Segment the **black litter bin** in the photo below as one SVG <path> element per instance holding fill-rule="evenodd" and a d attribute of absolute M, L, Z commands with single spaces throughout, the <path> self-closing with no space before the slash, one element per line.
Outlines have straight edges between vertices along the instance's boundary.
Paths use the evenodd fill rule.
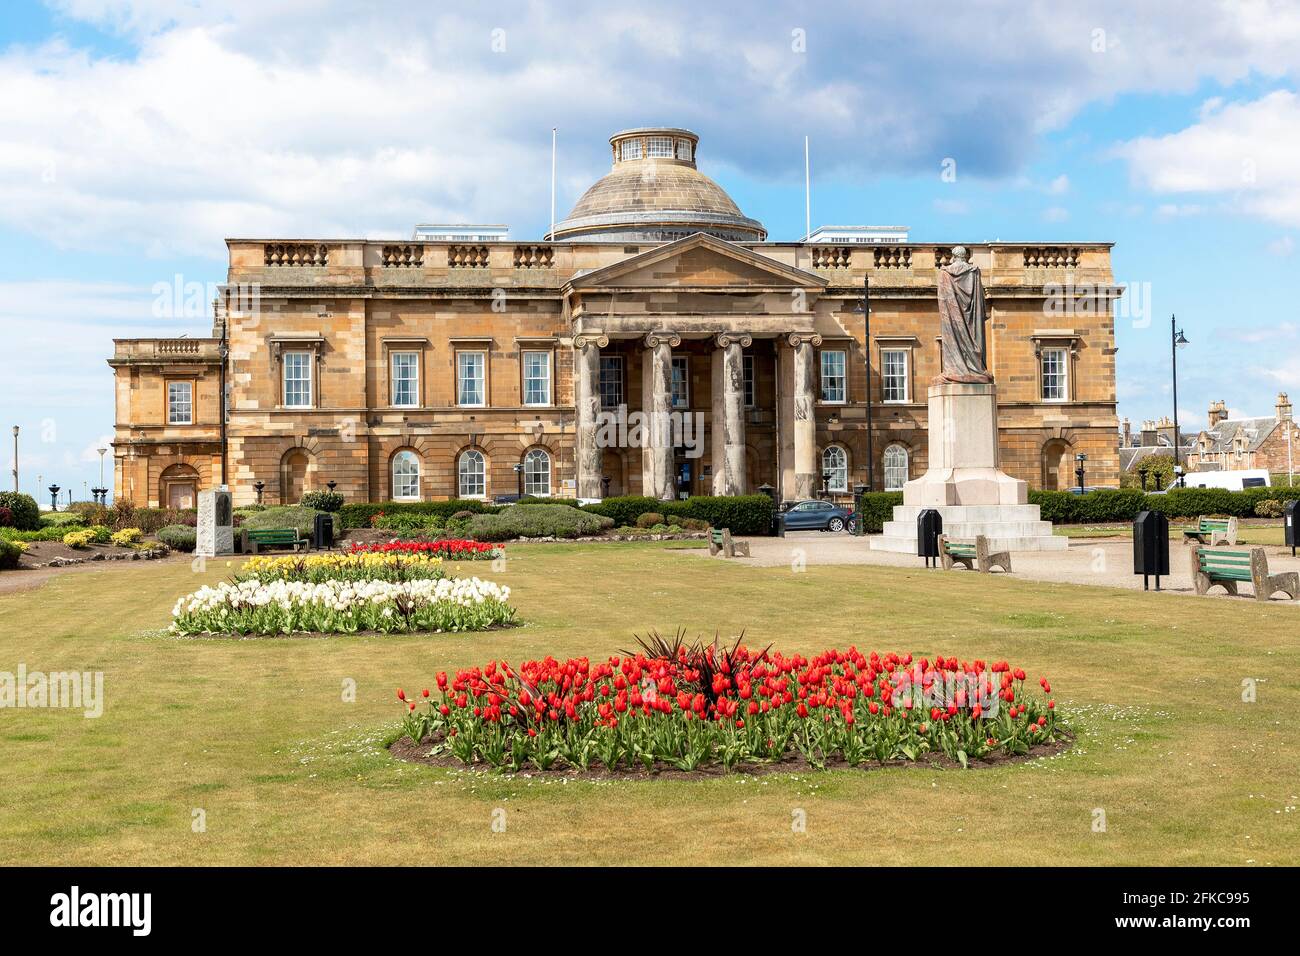
<path fill-rule="evenodd" d="M 942 518 L 941 513 L 935 509 L 922 509 L 917 516 L 917 555 L 926 559 L 926 567 L 937 566 L 937 559 L 939 555 L 939 545 L 938 538 L 943 533 Z"/>
<path fill-rule="evenodd" d="M 1160 577 L 1169 575 L 1169 539 L 1168 518 L 1160 511 L 1141 511 L 1135 519 L 1133 526 L 1133 540 L 1134 574 L 1141 574 L 1144 578 L 1144 590 L 1149 587 L 1148 577 L 1154 575 L 1156 579 L 1156 590 L 1160 590 Z"/>
<path fill-rule="evenodd" d="M 1300 514 L 1297 514 L 1297 506 L 1300 505 L 1300 500 L 1293 499 L 1286 502 L 1284 508 L 1284 544 L 1291 548 L 1294 557 L 1296 553 L 1298 532 L 1297 523 L 1300 519 Z"/>
<path fill-rule="evenodd" d="M 334 540 L 334 516 L 330 514 L 316 514 L 314 522 L 312 545 L 314 549 L 327 549 L 332 548 Z"/>

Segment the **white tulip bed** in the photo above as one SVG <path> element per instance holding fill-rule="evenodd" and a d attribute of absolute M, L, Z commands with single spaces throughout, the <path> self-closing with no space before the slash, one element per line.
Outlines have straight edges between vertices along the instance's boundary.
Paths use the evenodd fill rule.
<path fill-rule="evenodd" d="M 222 634 L 354 633 L 359 632 L 475 631 L 515 623 L 515 610 L 507 603 L 511 589 L 474 577 L 430 579 L 390 582 L 381 580 L 305 582 L 279 580 L 264 582 L 253 580 L 204 587 L 178 600 L 173 610 L 172 632 L 185 635 Z"/>

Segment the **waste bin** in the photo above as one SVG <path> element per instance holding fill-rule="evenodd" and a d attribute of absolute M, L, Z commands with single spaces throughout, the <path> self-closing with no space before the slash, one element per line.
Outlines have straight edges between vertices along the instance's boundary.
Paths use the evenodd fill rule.
<path fill-rule="evenodd" d="M 1160 576 L 1169 574 L 1169 541 L 1168 518 L 1160 511 L 1142 511 L 1136 516 L 1133 526 L 1133 542 L 1134 574 L 1141 574 L 1144 578 L 1144 590 L 1149 588 L 1148 576 L 1156 576 L 1156 590 L 1160 590 Z"/>
<path fill-rule="evenodd" d="M 941 513 L 935 509 L 922 509 L 917 516 L 917 555 L 926 559 L 926 567 L 937 566 L 937 559 L 939 555 L 939 544 L 938 539 L 943 530 Z"/>
<path fill-rule="evenodd" d="M 334 540 L 334 515 L 326 513 L 315 515 L 312 543 L 314 549 L 327 549 L 332 548 Z"/>
<path fill-rule="evenodd" d="M 1300 514 L 1297 514 L 1297 508 L 1300 504 L 1300 500 L 1293 499 L 1286 502 L 1284 508 L 1284 543 L 1292 549 L 1293 557 L 1296 553 L 1298 532 L 1297 523 L 1300 519 Z"/>

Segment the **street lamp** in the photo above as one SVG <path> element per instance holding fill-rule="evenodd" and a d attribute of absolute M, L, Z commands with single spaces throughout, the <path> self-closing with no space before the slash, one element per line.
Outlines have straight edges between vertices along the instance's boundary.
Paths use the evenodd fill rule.
<path fill-rule="evenodd" d="M 1171 357 L 1173 396 L 1173 443 L 1175 474 L 1181 475 L 1180 448 L 1180 441 L 1178 419 L 1177 379 L 1177 358 L 1178 350 L 1186 347 L 1189 343 L 1182 330 L 1176 327 L 1176 316 L 1171 314 Z"/>
<path fill-rule="evenodd" d="M 101 447 L 97 449 L 100 458 L 100 476 L 98 494 L 101 504 L 106 504 L 107 489 L 104 482 L 104 458 L 108 449 L 105 447 Z"/>
<path fill-rule="evenodd" d="M 523 485 L 524 465 L 521 463 L 517 463 L 512 467 L 517 476 L 517 497 L 522 500 L 523 494 Z"/>
<path fill-rule="evenodd" d="M 253 483 L 256 494 L 256 502 L 259 506 L 263 503 L 263 494 L 265 486 L 265 481 L 259 480 Z"/>
<path fill-rule="evenodd" d="M 1085 484 L 1085 463 L 1088 456 L 1084 453 L 1078 453 L 1075 457 L 1077 465 L 1075 472 L 1080 495 L 1084 494 Z"/>
<path fill-rule="evenodd" d="M 56 484 L 52 484 L 48 489 L 51 495 L 52 505 L 52 510 L 57 512 L 57 497 L 60 490 L 60 486 Z"/>
<path fill-rule="evenodd" d="M 18 425 L 12 426 L 12 433 L 14 441 L 13 475 L 14 487 L 15 492 L 19 491 L 18 447 L 18 441 L 20 430 Z"/>

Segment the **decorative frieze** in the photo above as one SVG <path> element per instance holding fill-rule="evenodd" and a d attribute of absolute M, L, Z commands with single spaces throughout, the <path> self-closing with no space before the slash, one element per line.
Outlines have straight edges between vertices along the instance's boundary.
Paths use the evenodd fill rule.
<path fill-rule="evenodd" d="M 264 248 L 264 262 L 267 267 L 322 267 L 328 265 L 328 248 L 325 244 L 307 243 L 267 243 Z"/>
<path fill-rule="evenodd" d="M 421 244 L 406 244 L 404 245 L 384 245 L 382 251 L 382 265 L 386 268 L 415 267 L 422 267 L 424 263 L 424 255 L 425 247 Z"/>

